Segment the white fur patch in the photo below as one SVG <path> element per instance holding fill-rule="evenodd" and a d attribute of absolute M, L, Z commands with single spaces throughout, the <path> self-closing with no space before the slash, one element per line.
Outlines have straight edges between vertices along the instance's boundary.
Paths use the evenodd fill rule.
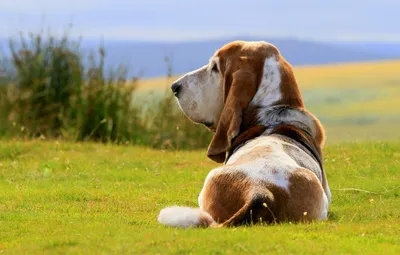
<path fill-rule="evenodd" d="M 195 227 L 199 225 L 201 217 L 207 217 L 212 218 L 209 214 L 197 208 L 182 207 L 176 206 L 171 206 L 173 207 L 168 207 L 161 210 L 158 219 L 159 222 L 167 226 L 185 228 L 191 227 Z"/>
<path fill-rule="evenodd" d="M 264 107 L 269 106 L 281 99 L 281 90 L 280 86 L 281 84 L 281 80 L 280 65 L 275 56 L 265 59 L 263 74 L 260 86 L 256 94 L 250 104 Z"/>
<path fill-rule="evenodd" d="M 326 187 L 325 191 L 327 198 L 328 202 L 328 206 L 331 202 L 331 193 L 328 182 L 327 178 L 325 176 Z"/>
<path fill-rule="evenodd" d="M 245 174 L 249 177 L 255 182 L 263 182 L 272 183 L 277 186 L 281 187 L 288 190 L 288 180 L 290 169 L 294 166 L 287 166 L 289 165 L 283 166 L 276 163 L 282 159 L 283 159 L 282 155 L 277 154 L 269 158 L 262 158 L 246 163 L 242 164 L 237 168 L 240 168 L 241 172 Z"/>
<path fill-rule="evenodd" d="M 254 139 L 242 147 L 231 156 L 227 163 L 228 166 L 236 161 L 242 156 L 249 153 L 256 147 L 267 147 L 271 148 L 271 152 L 260 158 L 254 161 L 243 163 L 235 166 L 236 171 L 240 171 L 250 177 L 254 182 L 267 182 L 272 183 L 287 190 L 288 190 L 288 180 L 289 176 L 296 168 L 300 167 L 289 155 L 284 152 L 282 144 L 284 142 L 276 138 L 265 136 Z"/>
<path fill-rule="evenodd" d="M 327 197 L 324 192 L 323 196 L 322 211 L 320 220 L 325 220 L 327 218 L 329 206 L 329 202 Z"/>
<path fill-rule="evenodd" d="M 217 123 L 223 108 L 223 99 L 222 78 L 219 72 L 212 71 L 212 65 L 218 60 L 217 58 L 212 60 L 212 62 L 198 69 L 186 74 L 178 80 L 183 86 L 178 98 L 178 105 L 188 118 L 195 122 L 200 123 L 208 122 L 209 123 Z"/>

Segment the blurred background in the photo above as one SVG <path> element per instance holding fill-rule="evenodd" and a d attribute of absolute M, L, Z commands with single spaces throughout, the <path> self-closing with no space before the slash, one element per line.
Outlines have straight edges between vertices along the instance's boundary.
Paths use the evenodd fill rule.
<path fill-rule="evenodd" d="M 219 1 L 137 0 L 133 1 L 115 0 L 56 1 L 44 0 L 0 1 L 0 137 L 7 139 L 63 139 L 71 141 L 97 141 L 121 144 L 136 144 L 165 149 L 193 149 L 206 147 L 212 135 L 204 128 L 189 122 L 179 110 L 169 88 L 171 82 L 181 74 L 206 64 L 215 50 L 231 40 L 264 40 L 275 44 L 293 67 L 307 106 L 321 120 L 327 131 L 327 142 L 366 140 L 391 140 L 400 138 L 400 16 L 400 2 L 396 0 L 364 0 L 324 2 L 313 0 L 298 1 L 224 0 Z"/>

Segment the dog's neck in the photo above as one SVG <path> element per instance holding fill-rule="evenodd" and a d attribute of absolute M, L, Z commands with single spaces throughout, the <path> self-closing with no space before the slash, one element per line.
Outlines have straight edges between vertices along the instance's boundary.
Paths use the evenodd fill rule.
<path fill-rule="evenodd" d="M 231 148 L 226 157 L 226 162 L 235 151 L 249 141 L 263 135 L 279 135 L 287 137 L 299 143 L 309 151 L 315 159 L 319 162 L 322 168 L 321 155 L 321 148 L 315 143 L 316 127 L 313 118 L 308 112 L 300 108 L 286 105 L 276 105 L 269 107 L 259 108 L 255 119 L 249 118 L 249 115 L 244 114 L 241 130 L 239 134 L 232 142 Z M 248 110 L 254 111 L 256 109 L 249 108 Z"/>
<path fill-rule="evenodd" d="M 309 114 L 304 108 L 285 104 L 275 104 L 270 106 L 265 107 L 255 106 L 250 105 L 245 111 L 243 115 L 243 118 L 239 134 L 246 132 L 248 130 L 252 130 L 253 127 L 260 126 L 275 126 L 279 124 L 291 124 L 311 134 L 311 136 L 315 136 L 317 127 L 315 126 L 314 117 Z"/>
<path fill-rule="evenodd" d="M 276 74 L 272 72 L 263 74 L 273 78 L 268 79 L 263 78 L 252 101 L 249 104 L 243 114 L 243 118 L 241 126 L 241 130 L 246 130 L 254 126 L 261 125 L 269 125 L 272 121 L 276 122 L 277 118 L 280 119 L 281 112 L 287 118 L 291 114 L 286 114 L 282 111 L 278 112 L 274 112 L 275 109 L 283 106 L 294 109 L 304 109 L 304 102 L 297 82 L 291 68 L 286 61 L 281 61 L 279 65 L 279 78 L 276 78 Z M 270 69 L 266 68 L 264 72 L 268 71 Z M 271 94 L 273 96 L 267 96 Z"/>
<path fill-rule="evenodd" d="M 315 152 L 317 160 L 320 156 L 322 140 L 322 131 L 315 118 L 304 107 L 303 99 L 297 82 L 290 66 L 285 60 L 281 59 L 279 66 L 280 74 L 280 78 L 267 80 L 267 82 L 261 82 L 256 94 L 243 114 L 239 135 L 234 138 L 231 145 L 231 149 L 227 153 L 226 162 L 231 154 L 239 147 L 248 141 L 262 135 L 271 135 L 275 133 L 280 133 L 280 135 L 286 136 L 301 143 L 305 143 L 307 147 L 312 147 L 311 150 Z M 268 73 L 268 77 L 274 77 L 274 73 Z M 272 94 L 276 96 L 265 96 Z M 269 70 L 267 67 L 264 72 Z"/>

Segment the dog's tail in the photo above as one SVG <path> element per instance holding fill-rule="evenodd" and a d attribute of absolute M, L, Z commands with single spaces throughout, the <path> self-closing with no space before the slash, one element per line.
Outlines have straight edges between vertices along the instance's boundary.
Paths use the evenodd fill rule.
<path fill-rule="evenodd" d="M 209 227 L 209 226 L 213 227 L 218 225 L 211 216 L 211 215 L 204 211 L 198 208 L 181 207 L 177 206 L 171 206 L 173 207 L 168 207 L 161 210 L 157 220 L 162 224 L 167 226 L 184 228 L 193 227 Z"/>
<path fill-rule="evenodd" d="M 218 228 L 232 226 L 240 224 L 248 218 L 251 218 L 251 208 L 254 204 L 252 200 L 251 200 L 246 203 L 230 218 L 222 223 L 218 223 L 214 220 L 210 214 L 206 212 L 199 208 L 194 208 L 174 206 L 165 208 L 161 210 L 158 219 L 159 222 L 167 226 L 184 228 L 191 227 L 207 227 Z"/>

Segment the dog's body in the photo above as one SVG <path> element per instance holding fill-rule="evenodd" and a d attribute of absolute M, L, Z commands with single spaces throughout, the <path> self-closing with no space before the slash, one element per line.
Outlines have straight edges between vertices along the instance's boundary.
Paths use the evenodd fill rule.
<path fill-rule="evenodd" d="M 327 216 L 331 195 L 323 167 L 321 151 L 324 141 L 324 132 L 319 120 L 305 109 L 301 95 L 291 67 L 280 54 L 277 48 L 267 42 L 251 42 L 235 41 L 219 49 L 211 59 L 209 64 L 182 77 L 171 86 L 177 98 L 181 108 L 188 118 L 195 122 L 204 124 L 215 133 L 208 149 L 208 156 L 215 161 L 226 164 L 213 170 L 208 174 L 199 197 L 200 210 L 183 207 L 171 207 L 161 210 L 158 220 L 163 224 L 176 227 L 205 226 L 221 227 L 253 222 L 305 221 L 324 220 Z"/>

